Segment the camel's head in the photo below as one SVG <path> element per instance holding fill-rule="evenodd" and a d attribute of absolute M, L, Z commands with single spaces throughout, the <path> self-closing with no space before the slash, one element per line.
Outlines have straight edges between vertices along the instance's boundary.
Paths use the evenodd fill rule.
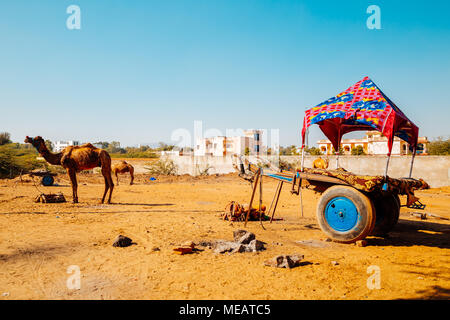
<path fill-rule="evenodd" d="M 39 149 L 39 145 L 40 147 L 42 143 L 46 144 L 41 136 L 39 136 L 32 138 L 33 137 L 26 136 L 25 141 L 23 142 L 32 144 L 35 148 Z"/>

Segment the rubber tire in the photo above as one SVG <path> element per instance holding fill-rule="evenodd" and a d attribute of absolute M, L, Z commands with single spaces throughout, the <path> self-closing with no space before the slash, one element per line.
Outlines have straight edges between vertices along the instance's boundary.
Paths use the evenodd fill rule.
<path fill-rule="evenodd" d="M 371 233 L 375 225 L 376 216 L 374 207 L 372 201 L 366 195 L 354 188 L 349 186 L 340 186 L 336 185 L 329 188 L 323 193 L 318 203 L 316 212 L 317 220 L 322 231 L 331 239 L 336 242 L 345 243 L 352 243 L 363 239 Z M 342 232 L 336 230 L 329 226 L 325 218 L 325 210 L 328 203 L 336 197 L 344 197 L 350 199 L 355 206 L 359 217 L 355 227 L 348 231 Z"/>
<path fill-rule="evenodd" d="M 54 178 L 50 175 L 46 175 L 44 176 L 43 176 L 41 180 L 41 184 L 44 186 L 52 186 L 54 182 Z"/>
<path fill-rule="evenodd" d="M 374 204 L 376 212 L 377 220 L 374 228 L 371 235 L 378 236 L 385 236 L 394 228 L 398 221 L 400 212 L 400 201 L 398 195 L 390 193 L 386 193 L 373 198 L 372 200 Z"/>

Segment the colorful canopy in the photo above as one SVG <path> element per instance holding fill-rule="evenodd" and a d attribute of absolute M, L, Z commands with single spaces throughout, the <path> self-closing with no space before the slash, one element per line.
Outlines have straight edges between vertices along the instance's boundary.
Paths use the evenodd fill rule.
<path fill-rule="evenodd" d="M 306 111 L 303 122 L 302 137 L 302 144 L 304 147 L 306 129 L 313 124 L 318 124 L 320 128 L 332 143 L 335 150 L 339 150 L 339 147 L 342 136 L 346 133 L 359 130 L 375 130 L 379 131 L 388 138 L 388 144 L 389 154 L 391 154 L 394 136 L 398 137 L 409 143 L 411 147 L 415 150 L 417 146 L 418 134 L 418 127 L 408 119 L 400 109 L 386 96 L 382 92 L 369 77 L 366 77 L 336 96 L 329 99 Z"/>

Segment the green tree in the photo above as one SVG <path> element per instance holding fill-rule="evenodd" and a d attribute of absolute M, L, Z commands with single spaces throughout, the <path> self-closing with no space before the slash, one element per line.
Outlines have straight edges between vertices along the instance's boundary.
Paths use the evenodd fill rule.
<path fill-rule="evenodd" d="M 450 155 L 450 140 L 449 138 L 445 139 L 444 137 L 439 137 L 432 141 L 428 144 L 428 153 L 431 155 Z"/>
<path fill-rule="evenodd" d="M 3 145 L 11 143 L 10 137 L 10 133 L 6 132 L 1 132 L 0 135 L 0 145 Z"/>
<path fill-rule="evenodd" d="M 344 151 L 341 145 L 339 147 L 339 154 L 342 155 L 344 154 Z M 336 152 L 333 146 L 332 151 L 334 155 Z"/>
<path fill-rule="evenodd" d="M 176 147 L 173 145 L 169 145 L 163 142 L 159 142 L 159 145 L 158 150 L 161 151 L 171 151 Z"/>
<path fill-rule="evenodd" d="M 250 155 L 250 148 L 248 147 L 246 147 L 244 151 L 244 153 L 246 156 Z"/>
<path fill-rule="evenodd" d="M 108 142 L 97 142 L 94 144 L 98 144 L 101 145 L 101 149 L 105 149 L 106 150 L 108 148 L 109 144 Z"/>
<path fill-rule="evenodd" d="M 20 174 L 21 172 L 25 172 L 36 168 L 40 166 L 46 162 L 41 162 L 36 159 L 38 153 L 33 149 L 29 149 L 18 147 L 14 144 L 9 144 L 0 146 L 0 178 L 12 178 Z"/>
<path fill-rule="evenodd" d="M 351 154 L 354 155 L 365 155 L 365 153 L 363 147 L 364 146 L 359 145 L 357 146 L 352 148 L 351 150 Z"/>
<path fill-rule="evenodd" d="M 313 147 L 310 148 L 306 147 L 305 148 L 305 152 L 306 154 L 315 155 L 321 155 L 322 153 L 319 148 Z"/>
<path fill-rule="evenodd" d="M 114 154 L 114 153 L 118 153 L 122 154 L 126 153 L 126 150 L 120 147 L 120 142 L 116 141 L 112 141 L 108 146 L 106 149 L 107 152 Z"/>
<path fill-rule="evenodd" d="M 52 142 L 49 140 L 45 140 L 45 144 L 50 151 L 52 152 L 53 150 L 53 146 L 54 146 Z"/>

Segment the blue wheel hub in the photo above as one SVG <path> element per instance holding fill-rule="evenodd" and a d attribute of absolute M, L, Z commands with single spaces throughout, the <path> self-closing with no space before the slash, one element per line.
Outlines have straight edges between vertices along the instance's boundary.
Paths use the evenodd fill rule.
<path fill-rule="evenodd" d="M 42 178 L 42 184 L 45 186 L 51 186 L 53 184 L 54 180 L 52 176 L 47 176 L 47 175 Z"/>
<path fill-rule="evenodd" d="M 345 197 L 337 197 L 330 200 L 325 209 L 325 219 L 329 226 L 333 229 L 337 231 L 344 232 L 348 231 L 352 229 L 356 226 L 360 216 L 354 203 L 349 199 Z"/>

